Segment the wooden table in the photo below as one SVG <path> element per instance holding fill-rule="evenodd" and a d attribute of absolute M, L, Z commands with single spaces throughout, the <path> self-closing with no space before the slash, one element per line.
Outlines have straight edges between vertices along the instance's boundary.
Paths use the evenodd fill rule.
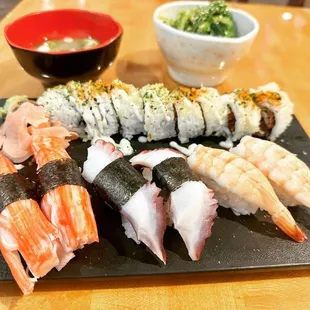
<path fill-rule="evenodd" d="M 0 283 L 0 309 L 138 309 L 261 309 L 310 309 L 310 270 L 294 271 L 256 272 L 175 276 L 169 276 L 102 280 L 70 281 L 40 281 L 33 295 L 22 297 L 15 283 Z M 147 83 L 164 82 L 170 89 L 176 85 L 167 74 L 166 65 L 158 49 L 155 38 L 152 20 L 153 10 L 164 1 L 156 0 L 38 0 L 24 0 L 5 18 L 0 23 L 0 98 L 18 94 L 25 94 L 31 97 L 40 95 L 43 89 L 40 83 L 26 74 L 19 66 L 3 36 L 3 28 L 7 23 L 24 14 L 34 11 L 58 8 L 71 7 L 101 11 L 112 15 L 121 22 L 125 30 L 122 45 L 116 63 L 101 78 L 107 82 L 116 77 L 124 81 L 140 86 Z M 310 10 L 284 7 L 233 4 L 253 14 L 259 21 L 261 29 L 249 55 L 239 62 L 227 81 L 219 87 L 220 91 L 229 91 L 237 87 L 254 87 L 274 80 L 287 91 L 294 102 L 296 115 L 308 134 L 310 134 L 310 62 Z"/>

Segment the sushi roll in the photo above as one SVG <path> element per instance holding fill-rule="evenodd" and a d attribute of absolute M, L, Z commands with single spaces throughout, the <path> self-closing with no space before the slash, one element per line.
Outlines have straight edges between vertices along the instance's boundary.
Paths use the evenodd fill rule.
<path fill-rule="evenodd" d="M 173 103 L 169 99 L 169 93 L 168 89 L 163 86 L 162 84 L 145 85 L 140 91 L 143 100 L 144 106 L 144 128 L 147 135 L 147 141 L 156 141 L 171 138 L 176 136 L 176 129 L 175 131 L 176 123 L 174 110 Z"/>
<path fill-rule="evenodd" d="M 194 174 L 186 162 L 186 158 L 180 153 L 171 149 L 159 149 L 151 151 L 144 151 L 134 157 L 129 161 L 135 166 L 142 166 L 152 170 L 153 180 L 157 186 L 163 190 L 163 192 L 168 194 L 168 207 L 167 214 L 174 227 L 180 234 L 186 245 L 189 255 L 192 260 L 199 260 L 200 256 L 205 244 L 205 239 L 211 235 L 211 230 L 214 219 L 217 215 L 216 211 L 217 207 L 217 202 L 213 197 L 213 192 L 206 187 Z"/>
<path fill-rule="evenodd" d="M 85 124 L 85 129 L 86 135 L 85 140 L 91 140 L 95 137 L 101 135 L 99 130 L 97 121 L 92 111 L 92 105 L 89 103 L 88 98 L 85 93 L 84 84 L 80 82 L 71 81 L 66 84 L 66 87 L 70 95 L 69 98 L 70 101 L 75 107 L 82 117 Z"/>
<path fill-rule="evenodd" d="M 124 159 L 122 153 L 115 149 L 114 145 L 98 139 L 95 144 L 88 148 L 88 156 L 83 167 L 83 176 L 88 182 L 93 184 L 95 188 L 108 204 L 120 212 L 127 237 L 131 238 L 138 243 L 142 242 L 162 261 L 166 264 L 166 254 L 163 245 L 163 238 L 166 226 L 165 219 L 165 214 L 162 203 L 162 199 L 158 196 L 160 191 L 155 184 L 151 184 Z"/>
<path fill-rule="evenodd" d="M 65 86 L 61 85 L 47 90 L 37 99 L 37 104 L 43 106 L 46 114 L 47 114 L 51 122 L 60 121 L 64 127 L 71 131 L 76 132 L 82 139 L 85 135 L 85 124 L 81 115 L 74 104 L 70 100 L 70 94 L 68 90 Z"/>
<path fill-rule="evenodd" d="M 215 196 L 221 206 L 232 209 L 236 215 L 244 215 L 253 214 L 259 209 L 267 211 L 270 214 L 273 221 L 282 231 L 297 242 L 302 242 L 307 238 L 305 234 L 297 225 L 288 209 L 281 203 L 269 182 L 262 172 L 249 162 L 241 157 L 224 150 L 208 148 L 199 145 L 188 159 L 189 165 L 208 187 L 214 190 Z"/>
<path fill-rule="evenodd" d="M 201 136 L 205 133 L 205 125 L 203 116 L 201 108 L 197 100 L 197 94 L 194 89 L 184 88 L 181 87 L 173 91 L 170 96 L 174 102 L 177 118 L 178 137 L 181 143 L 187 143 L 191 138 L 195 138 Z"/>
<path fill-rule="evenodd" d="M 107 86 L 108 91 L 111 97 L 112 101 L 114 107 L 120 122 L 121 128 L 120 132 L 124 138 L 131 140 L 134 137 L 132 136 L 144 133 L 144 112 L 143 101 L 138 90 L 132 85 L 123 83 L 119 80 L 114 80 L 111 84 Z"/>
<path fill-rule="evenodd" d="M 99 241 L 96 223 L 91 204 L 91 200 L 81 176 L 80 170 L 77 164 L 69 155 L 65 149 L 68 145 L 67 141 L 62 137 L 56 135 L 52 136 L 52 128 L 47 130 L 34 132 L 33 135 L 31 146 L 37 165 L 37 172 L 40 185 L 41 204 L 41 208 L 46 217 L 53 225 L 59 229 L 61 243 L 65 251 L 69 253 L 82 248 L 87 244 Z"/>
<path fill-rule="evenodd" d="M 100 79 L 95 82 L 90 81 L 90 82 L 84 83 L 84 88 L 86 95 L 97 125 L 99 135 L 93 137 L 94 142 L 97 138 L 104 137 L 109 137 L 113 135 L 118 133 L 119 129 L 119 125 L 117 115 L 112 103 L 110 95 L 106 92 L 106 88 Z"/>
<path fill-rule="evenodd" d="M 196 90 L 197 101 L 200 105 L 202 110 L 206 126 L 205 136 L 209 136 L 213 135 L 218 136 L 227 136 L 229 132 L 228 127 L 228 115 L 230 112 L 228 105 L 222 99 L 218 92 L 215 88 L 209 88 L 203 87 Z"/>
<path fill-rule="evenodd" d="M 234 154 L 239 155 L 250 162 L 259 169 L 268 179 L 282 203 L 287 206 L 305 205 L 305 206 L 310 207 L 310 170 L 307 165 L 290 152 L 273 142 L 247 136 L 242 138 L 239 144 L 230 150 Z"/>
<path fill-rule="evenodd" d="M 19 175 L 13 163 L 0 152 L 0 249 L 3 256 L 8 265 L 15 280 L 24 294 L 29 294 L 33 291 L 36 280 L 46 275 L 52 269 L 60 264 L 60 259 L 66 259 L 65 257 L 59 258 L 57 251 L 59 240 L 59 231 L 45 217 L 41 211 L 39 206 L 34 199 L 33 191 L 25 179 Z M 23 257 L 27 267 L 33 275 L 32 279 L 25 269 L 19 255 Z"/>
<path fill-rule="evenodd" d="M 240 140 L 243 136 L 256 134 L 260 132 L 261 109 L 253 100 L 250 92 L 246 90 L 240 89 L 236 90 L 230 94 L 222 95 L 221 98 L 222 102 L 228 106 L 229 112 L 227 118 L 227 125 L 232 137 L 232 141 L 236 141 Z"/>
<path fill-rule="evenodd" d="M 276 83 L 270 83 L 260 87 L 256 90 L 250 90 L 252 91 L 251 95 L 254 101 L 261 109 L 261 117 L 260 128 L 263 133 L 263 136 L 267 137 L 269 140 L 273 141 L 283 133 L 287 128 L 290 124 L 292 120 L 293 111 L 294 107 L 290 99 L 286 93 L 282 91 Z"/>

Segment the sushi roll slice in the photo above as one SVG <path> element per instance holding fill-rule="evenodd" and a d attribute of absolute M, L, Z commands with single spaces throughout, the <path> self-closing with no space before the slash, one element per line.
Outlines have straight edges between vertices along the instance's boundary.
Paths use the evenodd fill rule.
<path fill-rule="evenodd" d="M 232 209 L 236 215 L 243 215 L 254 214 L 259 209 L 267 211 L 270 214 L 273 221 L 282 231 L 297 242 L 302 242 L 307 238 L 305 234 L 297 225 L 288 209 L 281 203 L 269 182 L 262 172 L 249 162 L 242 158 L 227 151 L 200 146 L 199 145 L 188 159 L 189 165 L 208 187 L 214 190 L 215 196 L 221 206 Z"/>
<path fill-rule="evenodd" d="M 108 92 L 110 94 L 112 101 L 114 107 L 120 122 L 121 128 L 120 132 L 124 138 L 131 140 L 134 137 L 132 136 L 144 133 L 144 112 L 143 101 L 138 90 L 132 85 L 123 83 L 119 80 L 114 80 L 111 84 L 107 86 Z"/>
<path fill-rule="evenodd" d="M 305 206 L 310 207 L 310 168 L 293 154 L 282 147 L 273 142 L 247 136 L 242 138 L 239 144 L 230 150 L 233 153 L 242 157 L 250 162 L 259 169 L 268 179 L 282 203 L 287 206 L 305 205 Z"/>
<path fill-rule="evenodd" d="M 118 133 L 119 129 L 119 125 L 117 115 L 112 103 L 110 95 L 106 92 L 106 88 L 100 79 L 95 82 L 90 81 L 84 84 L 85 93 L 97 124 L 99 134 L 92 139 L 95 141 L 97 136 L 97 138 L 104 137 L 109 137 L 113 135 Z"/>
<path fill-rule="evenodd" d="M 46 275 L 52 269 L 60 264 L 60 259 L 58 255 L 57 250 L 59 239 L 59 231 L 45 217 L 41 211 L 39 206 L 35 200 L 31 188 L 25 179 L 19 175 L 13 163 L 0 152 L 0 249 L 3 256 L 9 267 L 14 278 L 22 291 L 25 295 L 29 294 L 33 291 L 36 280 Z M 33 279 L 29 276 L 22 263 L 20 255 L 23 257 L 27 267 L 33 275 Z"/>
<path fill-rule="evenodd" d="M 174 109 L 173 104 L 169 98 L 169 93 L 168 89 L 163 86 L 162 84 L 145 85 L 140 91 L 143 100 L 144 106 L 144 128 L 147 135 L 148 141 L 156 141 L 171 138 L 176 136 L 176 129 L 175 131 L 176 123 Z"/>
<path fill-rule="evenodd" d="M 159 149 L 151 151 L 144 151 L 134 157 L 129 161 L 136 166 L 142 166 L 152 170 L 153 181 L 169 196 L 167 214 L 175 228 L 180 234 L 186 245 L 189 255 L 192 260 L 199 260 L 200 256 L 205 244 L 205 239 L 211 235 L 211 230 L 214 219 L 217 215 L 216 211 L 217 207 L 217 202 L 213 197 L 213 191 L 209 190 L 194 174 L 186 162 L 185 156 L 175 150 L 169 149 Z"/>
<path fill-rule="evenodd" d="M 91 140 L 95 137 L 100 135 L 99 127 L 95 116 L 92 111 L 93 107 L 89 102 L 85 92 L 84 85 L 82 82 L 71 81 L 66 84 L 66 87 L 70 95 L 69 100 L 75 107 L 82 117 L 85 124 L 85 129 L 86 135 L 85 140 Z"/>
<path fill-rule="evenodd" d="M 270 83 L 260 87 L 256 90 L 251 90 L 252 92 L 251 97 L 252 95 L 253 100 L 261 109 L 261 125 L 260 127 L 264 134 L 269 140 L 273 141 L 283 133 L 291 123 L 292 119 L 293 112 L 294 106 L 290 99 L 286 93 L 282 91 L 276 83 Z"/>
<path fill-rule="evenodd" d="M 34 132 L 31 146 L 37 165 L 37 170 L 41 191 L 41 207 L 43 212 L 49 221 L 59 229 L 61 243 L 65 251 L 69 253 L 82 248 L 87 244 L 99 241 L 96 223 L 91 204 L 90 196 L 85 187 L 78 165 L 69 155 L 65 149 L 69 143 L 62 137 L 56 135 L 52 136 L 52 127 L 49 134 L 48 129 Z"/>
<path fill-rule="evenodd" d="M 228 127 L 228 115 L 230 112 L 228 105 L 222 99 L 218 92 L 215 88 L 209 88 L 203 87 L 196 90 L 197 101 L 200 105 L 202 110 L 206 126 L 205 136 L 209 136 L 213 135 L 218 136 L 227 136 L 229 132 Z"/>
<path fill-rule="evenodd" d="M 175 108 L 177 116 L 178 137 L 181 143 L 187 143 L 191 138 L 195 138 L 201 136 L 205 133 L 205 124 L 201 108 L 197 100 L 197 95 L 195 89 L 183 88 L 182 87 L 173 91 L 170 97 L 173 98 Z"/>
<path fill-rule="evenodd" d="M 227 104 L 229 111 L 227 122 L 229 131 L 230 131 L 232 137 L 232 141 L 236 141 L 240 140 L 243 136 L 256 134 L 260 132 L 261 110 L 259 106 L 255 104 L 249 91 L 241 89 L 239 89 L 230 94 L 222 95 L 221 98 L 224 104 Z"/>
<path fill-rule="evenodd" d="M 96 189 L 105 201 L 120 212 L 127 237 L 131 238 L 138 243 L 142 242 L 153 251 L 154 254 L 166 264 L 166 254 L 163 245 L 163 238 L 166 226 L 165 219 L 165 214 L 162 203 L 162 199 L 158 196 L 160 191 L 155 184 L 151 184 L 124 159 L 122 153 L 115 149 L 114 145 L 98 139 L 95 144 L 88 148 L 88 156 L 83 167 L 83 176 L 85 180 L 94 185 Z"/>
<path fill-rule="evenodd" d="M 47 114 L 51 122 L 61 121 L 62 125 L 69 130 L 77 133 L 82 139 L 85 135 L 85 124 L 81 115 L 74 104 L 70 100 L 70 94 L 65 86 L 61 85 L 47 90 L 37 99 L 37 104 L 43 106 L 46 114 Z"/>

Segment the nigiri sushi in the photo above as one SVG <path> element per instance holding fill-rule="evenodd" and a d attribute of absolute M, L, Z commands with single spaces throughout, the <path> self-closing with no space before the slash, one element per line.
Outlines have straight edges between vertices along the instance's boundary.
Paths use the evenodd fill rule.
<path fill-rule="evenodd" d="M 44 276 L 53 268 L 59 265 L 60 261 L 57 250 L 59 239 L 59 230 L 51 224 L 42 213 L 37 202 L 33 199 L 33 195 L 29 185 L 26 180 L 19 175 L 13 163 L 0 152 L 0 249 L 3 256 L 9 266 L 13 276 L 20 288 L 25 295 L 29 294 L 33 291 L 35 283 L 37 279 Z M 20 258 L 21 255 L 34 278 L 31 278 L 25 270 Z"/>
<path fill-rule="evenodd" d="M 163 238 L 166 226 L 165 219 L 165 214 L 162 200 L 159 196 L 160 189 L 154 184 L 148 183 L 146 179 L 125 160 L 123 159 L 123 155 L 120 151 L 116 150 L 113 144 L 98 139 L 95 144 L 88 148 L 88 156 L 83 167 L 83 176 L 88 182 L 93 184 L 99 193 L 107 202 L 121 213 L 126 235 L 134 240 L 138 243 L 142 242 L 153 251 L 154 254 L 166 264 L 166 254 L 163 245 Z"/>
<path fill-rule="evenodd" d="M 224 150 L 208 148 L 200 145 L 195 150 L 188 158 L 189 165 L 193 170 L 205 183 L 210 188 L 214 190 L 215 196 L 221 206 L 232 209 L 236 215 L 246 215 L 254 213 L 259 209 L 267 211 L 270 214 L 273 221 L 281 230 L 297 242 L 302 242 L 307 238 L 305 234 L 297 225 L 290 212 L 280 201 L 276 195 L 270 183 L 260 170 L 243 158 Z"/>
<path fill-rule="evenodd" d="M 48 127 L 46 130 L 34 130 L 31 146 L 37 164 L 38 176 L 40 182 L 42 199 L 41 204 L 42 211 L 50 222 L 59 229 L 61 243 L 66 253 L 71 253 L 71 259 L 73 256 L 72 252 L 76 250 L 84 247 L 84 245 L 99 241 L 96 223 L 91 204 L 90 196 L 85 187 L 79 168 L 74 160 L 73 161 L 65 149 L 68 145 L 67 141 L 61 137 L 48 135 L 51 131 Z M 57 267 L 61 269 L 63 265 Z"/>
<path fill-rule="evenodd" d="M 193 173 L 186 162 L 185 156 L 175 150 L 169 149 L 159 149 L 151 151 L 144 151 L 134 157 L 129 161 L 135 166 L 142 166 L 152 170 L 153 180 L 163 191 L 169 193 L 169 200 L 167 213 L 173 224 L 175 229 L 179 232 L 186 245 L 189 255 L 192 260 L 199 260 L 200 256 L 205 244 L 205 239 L 211 235 L 211 229 L 213 225 L 213 221 L 216 216 L 217 202 L 213 197 L 213 192 L 206 187 Z"/>
<path fill-rule="evenodd" d="M 305 206 L 310 207 L 310 170 L 308 166 L 293 154 L 282 147 L 273 142 L 247 136 L 242 138 L 239 144 L 230 150 L 231 152 L 240 156 L 247 160 L 257 167 L 268 179 L 282 203 L 287 206 L 305 205 Z"/>

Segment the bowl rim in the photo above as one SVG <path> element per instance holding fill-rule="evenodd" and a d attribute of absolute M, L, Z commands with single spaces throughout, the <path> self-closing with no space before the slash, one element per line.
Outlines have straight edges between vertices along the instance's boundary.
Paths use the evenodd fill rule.
<path fill-rule="evenodd" d="M 174 28 L 166 24 L 159 19 L 159 14 L 163 12 L 164 9 L 171 7 L 179 7 L 191 5 L 194 6 L 208 6 L 210 3 L 210 1 L 176 1 L 163 4 L 156 8 L 153 14 L 153 20 L 154 24 L 160 27 L 164 30 L 172 33 L 178 35 L 180 35 L 186 38 L 195 40 L 199 41 L 203 41 L 223 43 L 239 44 L 247 41 L 251 39 L 256 36 L 259 30 L 259 24 L 256 18 L 244 10 L 228 7 L 228 10 L 242 15 L 251 21 L 254 26 L 252 30 L 248 33 L 240 37 L 232 38 L 212 36 L 213 35 L 204 35 L 193 33 L 188 32 Z"/>
<path fill-rule="evenodd" d="M 82 53 L 95 50 L 98 50 L 109 45 L 119 38 L 124 32 L 122 25 L 116 20 L 111 16 L 107 14 L 95 11 L 80 9 L 72 9 L 60 9 L 52 10 L 38 11 L 27 14 L 15 19 L 9 23 L 4 27 L 4 35 L 6 40 L 10 46 L 21 50 L 28 51 L 41 54 L 50 55 L 66 55 Z M 7 34 L 8 30 L 13 24 L 26 18 L 26 17 L 38 15 L 43 15 L 47 13 L 56 13 L 58 12 L 74 12 L 72 13 L 81 12 L 86 13 L 103 17 L 107 18 L 113 21 L 118 28 L 117 34 L 113 36 L 108 40 L 99 44 L 99 45 L 90 48 L 73 51 L 49 51 L 51 52 L 40 51 L 30 48 L 23 47 L 18 44 L 12 42 Z"/>

